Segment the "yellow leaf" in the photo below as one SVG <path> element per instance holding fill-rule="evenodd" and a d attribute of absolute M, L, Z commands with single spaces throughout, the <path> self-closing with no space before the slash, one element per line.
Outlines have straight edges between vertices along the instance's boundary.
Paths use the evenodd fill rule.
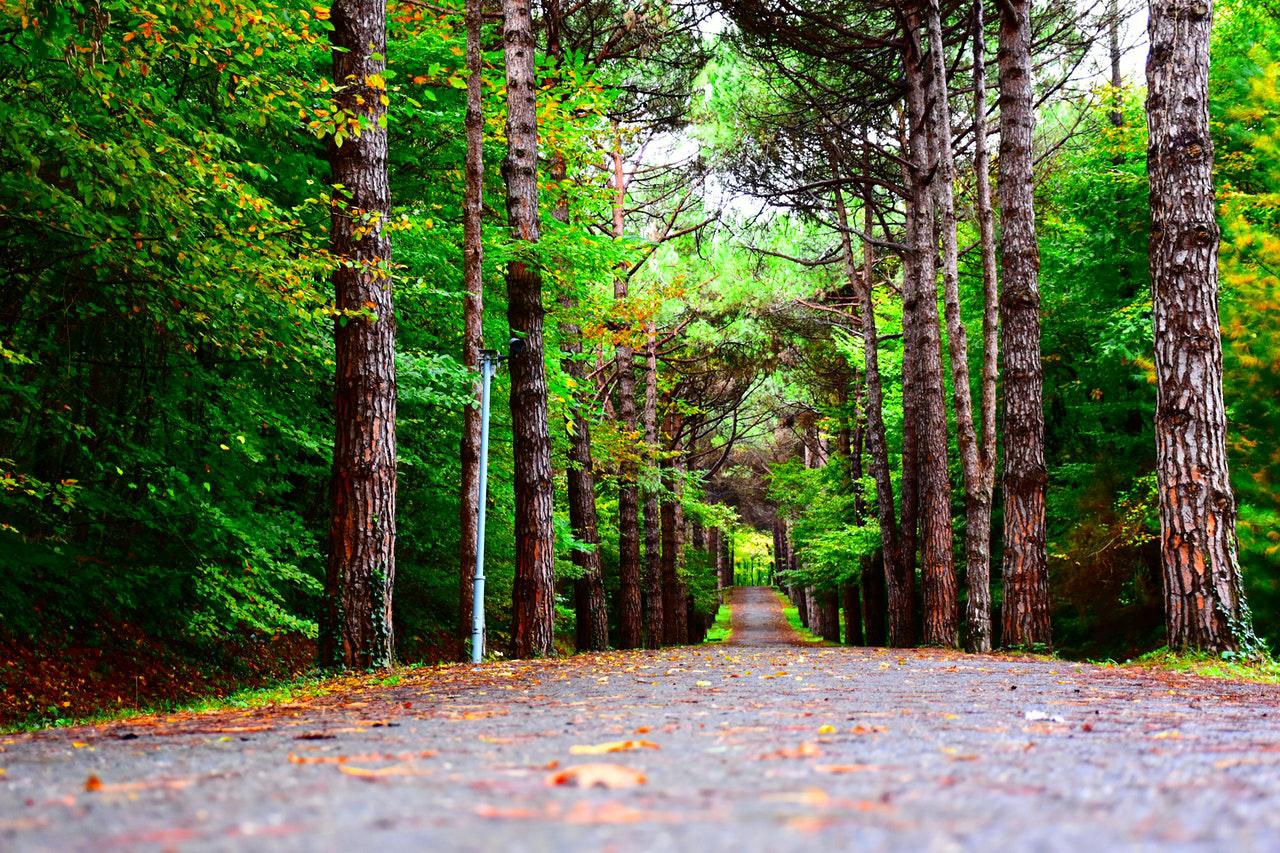
<path fill-rule="evenodd" d="M 636 751 L 643 749 L 660 749 L 659 744 L 646 740 L 623 740 L 591 745 L 574 745 L 570 747 L 570 754 L 597 755 L 619 752 Z"/>

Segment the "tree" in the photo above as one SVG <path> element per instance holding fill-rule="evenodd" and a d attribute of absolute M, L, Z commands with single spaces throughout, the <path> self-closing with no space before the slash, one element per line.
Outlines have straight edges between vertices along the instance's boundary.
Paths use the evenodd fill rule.
<path fill-rule="evenodd" d="M 903 63 L 905 68 L 907 140 L 907 250 L 905 254 L 903 292 L 905 362 L 911 363 L 911 379 L 904 397 L 905 417 L 915 425 L 915 454 L 919 480 L 914 497 L 919 506 L 921 568 L 923 599 L 921 639 L 927 645 L 956 646 L 958 638 L 958 609 L 953 562 L 949 472 L 947 462 L 947 423 L 943 382 L 939 317 L 937 309 L 935 215 L 930 182 L 935 179 L 929 141 L 932 115 L 929 105 L 926 59 L 916 31 L 923 22 L 917 10 L 912 12 L 903 36 Z M 904 489 L 904 517 L 910 496 Z M 904 523 L 903 543 L 910 543 Z M 910 439 L 904 428 L 904 444 Z"/>
<path fill-rule="evenodd" d="M 624 452 L 618 471 L 619 594 L 619 648 L 638 648 L 644 643 L 644 616 L 642 602 L 641 534 L 639 517 L 640 497 L 636 456 L 630 452 Z M 615 354 L 618 383 L 617 389 L 619 425 L 628 438 L 634 439 L 640 430 L 636 401 L 635 352 L 630 339 L 623 337 L 617 344 Z M 613 169 L 614 190 L 611 213 L 614 238 L 621 239 L 625 233 L 625 209 L 626 185 L 620 139 L 616 139 L 615 149 L 610 153 Z M 614 298 L 623 304 L 628 296 L 629 274 L 622 270 L 614 279 Z M 661 609 L 656 614 L 657 623 L 661 622 Z"/>
<path fill-rule="evenodd" d="M 542 301 L 541 271 L 529 251 L 539 238 L 535 45 L 529 0 L 504 0 L 504 48 L 507 88 L 507 155 L 502 169 L 506 183 L 508 224 L 517 246 L 526 246 L 507 263 L 508 320 L 512 333 L 522 342 L 510 360 L 515 506 L 516 561 L 513 594 L 512 655 L 518 658 L 549 655 L 554 651 L 554 569 L 553 484 L 548 417 L 548 395 L 543 334 L 545 311 Z"/>
<path fill-rule="evenodd" d="M 1236 508 L 1226 459 L 1226 418 L 1222 388 L 1222 350 L 1218 303 L 1218 227 L 1212 178 L 1213 146 L 1209 133 L 1208 86 L 1212 0 L 1198 0 L 1190 4 L 1152 0 L 1149 12 L 1147 78 L 1148 161 L 1151 217 L 1150 257 L 1157 398 L 1155 419 L 1161 554 L 1169 646 L 1219 652 L 1250 648 L 1254 643 L 1237 557 Z"/>
<path fill-rule="evenodd" d="M 664 643 L 666 616 L 664 606 L 663 545 L 663 506 L 660 500 L 660 490 L 654 477 L 644 488 L 645 615 L 645 648 L 658 648 Z M 659 445 L 658 408 L 658 368 L 656 328 L 651 319 L 646 325 L 645 367 L 645 394 L 642 418 L 646 451 L 652 465 L 656 468 Z"/>
<path fill-rule="evenodd" d="M 973 0 L 974 151 L 975 205 L 979 229 L 983 290 L 983 355 L 980 398 L 980 438 L 978 454 L 979 485 L 967 493 L 966 530 L 966 649 L 975 652 L 990 652 L 992 645 L 990 571 L 990 532 L 996 461 L 996 425 L 999 333 L 999 296 L 987 136 L 986 66 L 985 57 L 986 32 L 983 0 Z"/>
<path fill-rule="evenodd" d="M 466 0 L 465 11 L 467 83 L 465 123 L 466 149 L 464 169 L 463 226 L 463 344 L 462 363 L 468 370 L 477 371 L 483 340 L 483 257 L 482 224 L 483 194 L 483 125 L 481 37 L 482 33 L 482 0 Z M 464 408 L 460 457 L 460 560 L 459 615 L 460 636 L 465 638 L 470 634 L 473 609 L 473 595 L 478 526 L 480 417 L 479 401 L 481 389 L 477 380 L 472 387 L 472 403 Z"/>
<path fill-rule="evenodd" d="M 1045 509 L 1047 474 L 1044 457 L 1043 374 L 1040 346 L 1039 254 L 1035 226 L 1032 140 L 1035 116 L 1032 90 L 1030 0 L 1011 0 L 1001 5 L 999 37 L 1000 126 L 999 191 L 1001 215 L 1002 282 L 1000 310 L 1003 337 L 1004 427 L 1004 530 L 1002 638 L 1005 647 L 1051 643 Z"/>
<path fill-rule="evenodd" d="M 560 296 L 561 309 L 567 318 L 560 325 L 563 370 L 573 383 L 568 421 L 569 449 L 566 476 L 571 530 L 580 547 L 574 549 L 572 559 L 580 575 L 573 581 L 576 625 L 576 646 L 579 651 L 601 651 L 608 648 L 608 624 L 605 600 L 590 428 L 583 399 L 590 387 L 583 358 L 583 337 L 580 323 L 572 315 L 579 305 L 574 295 L 567 292 Z M 557 82 L 563 76 L 564 50 L 561 35 L 564 22 L 559 0 L 546 0 L 544 22 L 547 35 L 547 53 L 554 63 Z M 570 207 L 567 192 L 568 161 L 564 151 L 557 148 L 552 153 L 550 175 L 553 184 L 560 189 L 552 215 L 566 226 L 570 220 Z"/>
<path fill-rule="evenodd" d="M 346 120 L 331 140 L 330 157 L 334 188 L 330 246 L 339 263 L 332 274 L 338 315 L 335 332 L 336 368 L 334 398 L 336 434 L 333 457 L 332 507 L 324 618 L 320 648 L 322 663 L 354 667 L 386 667 L 393 661 L 392 594 L 395 571 L 396 481 L 396 418 L 395 327 L 387 220 L 390 209 L 385 118 L 387 101 L 385 80 L 386 18 L 385 0 L 338 0 L 331 7 L 335 111 Z"/>

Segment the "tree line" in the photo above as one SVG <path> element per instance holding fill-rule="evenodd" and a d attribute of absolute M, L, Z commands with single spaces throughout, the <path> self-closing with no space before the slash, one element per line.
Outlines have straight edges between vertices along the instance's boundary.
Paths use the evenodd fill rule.
<path fill-rule="evenodd" d="M 1082 11 L 1028 2 L 722 3 L 468 2 L 460 9 L 386 0 L 341 0 L 330 5 L 24 4 L 7 17 L 3 233 L 12 249 L 3 290 L 5 549 L 17 568 L 2 589 L 13 635 L 36 635 L 58 620 L 102 637 L 121 619 L 208 650 L 227 632 L 314 636 L 322 664 L 373 668 L 420 656 L 461 654 L 471 609 L 478 485 L 477 366 L 482 348 L 512 350 L 495 395 L 489 649 L 522 657 L 697 641 L 711 623 L 739 544 L 766 530 L 778 575 L 819 633 L 862 643 L 1047 649 L 1057 626 L 1081 649 L 1118 607 L 1162 612 L 1169 646 L 1218 652 L 1257 650 L 1244 585 L 1269 589 L 1268 519 L 1277 513 L 1263 447 L 1274 430 L 1274 405 L 1233 402 L 1228 377 L 1265 390 L 1272 380 L 1267 150 L 1277 27 L 1273 9 L 1205 5 L 1150 2 L 1146 89 L 1120 78 L 1121 30 L 1136 11 L 1112 2 Z M 1098 50 L 1109 50 L 1111 86 L 1082 74 Z M 1149 646 L 1152 634 L 1106 641 Z"/>

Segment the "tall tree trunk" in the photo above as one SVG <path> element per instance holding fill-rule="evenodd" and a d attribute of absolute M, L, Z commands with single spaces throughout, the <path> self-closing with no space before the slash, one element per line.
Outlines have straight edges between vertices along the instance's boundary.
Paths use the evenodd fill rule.
<path fill-rule="evenodd" d="M 861 598 L 858 583 L 854 581 L 846 581 L 841 587 L 841 604 L 844 611 L 845 623 L 844 641 L 846 645 L 857 646 L 864 645 Z"/>
<path fill-rule="evenodd" d="M 1113 90 L 1112 96 L 1114 100 L 1113 108 L 1108 115 L 1113 126 L 1118 127 L 1124 125 L 1124 118 L 1121 109 L 1121 90 L 1123 83 L 1121 71 L 1121 51 L 1119 30 L 1121 22 L 1121 18 L 1118 0 L 1109 0 L 1107 13 L 1108 17 L 1108 39 L 1111 79 L 1111 83 Z"/>
<path fill-rule="evenodd" d="M 1051 643 L 1046 544 L 1044 432 L 1038 279 L 1039 255 L 1036 237 L 1033 196 L 1033 149 L 1034 111 L 1030 49 L 1029 0 L 1008 0 L 1001 4 L 999 64 L 1000 90 L 1000 147 L 998 188 L 1001 205 L 1002 249 L 1002 285 L 1000 301 L 1004 364 L 1004 475 L 1003 644 L 1009 647 Z"/>
<path fill-rule="evenodd" d="M 719 528 L 713 527 L 706 532 L 706 551 L 710 570 L 715 578 L 717 591 L 724 587 L 721 560 L 720 533 Z"/>
<path fill-rule="evenodd" d="M 581 327 L 574 319 L 560 323 L 562 368 L 575 382 L 567 431 L 569 435 L 568 467 L 566 473 L 570 526 L 575 539 L 589 546 L 589 550 L 575 550 L 570 557 L 581 575 L 573 581 L 575 612 L 575 644 L 578 651 L 602 651 L 608 649 L 608 624 L 603 579 L 590 431 L 583 398 L 589 388 L 586 366 L 581 357 L 583 352 Z M 559 0 L 544 0 L 544 22 L 547 35 L 547 54 L 554 61 L 558 74 L 563 58 L 561 35 L 563 19 Z M 553 187 L 564 187 L 568 177 L 566 156 L 558 150 L 552 154 L 550 175 Z M 562 191 L 556 201 L 553 216 L 566 225 L 570 220 L 568 197 Z M 577 304 L 572 296 L 563 294 L 560 301 L 566 316 L 571 318 Z"/>
<path fill-rule="evenodd" d="M 550 655 L 554 652 L 554 566 L 553 487 L 548 420 L 548 400 L 543 337 L 544 313 L 540 270 L 523 262 L 512 260 L 507 264 L 508 318 L 512 332 L 524 340 L 524 351 L 510 360 L 514 470 L 516 563 L 513 590 L 512 655 L 517 658 Z M 535 243 L 540 237 L 538 208 L 535 47 L 529 0 L 504 0 L 504 49 L 506 69 L 508 118 L 506 128 L 508 148 L 503 170 L 506 181 L 508 222 L 516 240 Z"/>
<path fill-rule="evenodd" d="M 1212 0 L 1197 0 L 1191 3 L 1151 0 L 1148 28 L 1150 51 L 1147 63 L 1151 229 L 1150 248 L 1157 399 L 1155 422 L 1161 529 L 1161 553 L 1169 646 L 1217 652 L 1256 647 L 1243 590 L 1237 554 L 1235 502 L 1228 474 L 1219 315 L 1217 258 L 1220 233 L 1216 218 L 1208 105 L 1209 48 L 1212 14 Z"/>
<path fill-rule="evenodd" d="M 662 465 L 663 481 L 668 492 L 661 503 L 662 537 L 662 608 L 664 616 L 663 635 L 663 645 L 679 645 L 685 610 L 678 574 L 681 546 L 681 535 L 679 513 L 679 501 L 675 494 L 677 487 L 677 474 L 674 461 L 665 459 Z"/>
<path fill-rule="evenodd" d="M 639 509 L 640 492 L 637 477 L 637 463 L 633 453 L 623 452 L 618 467 L 619 594 L 619 648 L 638 648 L 643 642 L 642 576 L 640 548 Z M 639 433 L 636 402 L 634 351 L 625 337 L 616 345 L 615 358 L 618 380 L 618 412 L 621 428 L 627 440 L 633 440 Z M 625 229 L 624 210 L 626 186 L 620 147 L 616 147 L 612 154 L 614 173 L 613 228 L 615 238 L 622 238 Z M 624 274 L 614 277 L 614 296 L 616 301 L 623 302 L 628 298 L 628 277 Z"/>
<path fill-rule="evenodd" d="M 589 546 L 590 550 L 574 549 L 572 559 L 580 574 L 573 582 L 576 620 L 576 646 L 579 651 L 602 651 L 608 649 L 608 623 L 603 580 L 603 570 L 599 546 L 600 542 L 589 425 L 581 401 L 575 395 L 570 433 L 568 467 L 566 471 L 570 524 L 575 539 Z M 562 328 L 562 347 L 568 357 L 563 360 L 564 371 L 576 381 L 579 390 L 589 388 L 585 366 L 578 357 L 582 351 L 580 327 L 575 323 L 563 323 Z M 574 306 L 566 299 L 565 309 L 570 311 Z"/>
<path fill-rule="evenodd" d="M 862 574 L 862 597 L 864 612 L 865 634 L 866 644 L 870 646 L 883 646 L 888 642 L 887 603 L 885 577 L 883 566 L 883 556 L 885 552 L 881 550 L 872 556 L 868 570 Z"/>
<path fill-rule="evenodd" d="M 482 59 L 481 40 L 482 18 L 481 0 L 466 0 L 465 8 L 467 83 L 465 126 L 466 150 L 464 171 L 463 224 L 463 316 L 464 322 L 462 363 L 470 371 L 477 372 L 483 341 L 483 244 L 482 240 L 483 160 Z M 480 418 L 480 383 L 477 379 L 472 388 L 473 402 L 464 408 L 460 455 L 460 516 L 459 637 L 465 640 L 471 633 L 474 578 L 478 528 Z"/>
<path fill-rule="evenodd" d="M 674 583 L 673 602 L 677 616 L 668 630 L 674 630 L 673 643 L 681 645 L 689 642 L 688 597 L 687 585 L 683 578 L 686 564 L 685 549 L 689 542 L 689 531 L 682 500 L 686 468 L 683 454 L 678 444 L 670 448 L 675 455 L 672 467 L 672 500 L 674 527 L 674 572 L 664 579 L 664 592 L 668 578 Z M 675 435 L 679 435 L 680 423 L 677 415 Z"/>
<path fill-rule="evenodd" d="M 996 419 L 999 346 L 999 296 L 987 140 L 984 0 L 975 0 L 973 44 L 974 68 L 974 163 L 976 194 L 975 203 L 979 228 L 983 289 L 983 360 L 980 395 L 981 438 L 978 446 L 979 480 L 966 505 L 967 604 L 966 611 L 966 648 L 973 652 L 989 652 L 992 646 L 990 571 L 990 541 L 996 458 Z"/>
<path fill-rule="evenodd" d="M 775 516 L 773 528 L 774 548 L 773 557 L 773 564 L 775 577 L 788 569 L 788 556 L 785 523 L 780 517 Z"/>
<path fill-rule="evenodd" d="M 916 443 L 923 599 L 922 640 L 926 645 L 954 646 L 958 632 L 958 608 L 953 561 L 947 426 L 936 284 L 934 216 L 929 180 L 932 166 L 929 141 L 928 74 L 917 37 L 920 15 L 912 13 L 913 24 L 905 35 L 905 55 L 910 171 L 908 190 L 908 250 L 904 259 L 904 326 L 911 326 L 909 361 L 913 364 L 912 418 L 916 423 Z"/>
<path fill-rule="evenodd" d="M 889 593 L 890 623 L 890 645 L 903 647 L 914 645 L 919 634 L 915 580 L 920 527 L 919 498 L 919 424 L 920 416 L 918 366 L 921 348 L 918 338 L 919 323 L 908 315 L 907 306 L 912 286 L 908 279 L 919 274 L 910 261 L 912 254 L 908 251 L 903 253 L 903 275 L 901 291 L 903 315 L 903 355 L 901 373 L 902 416 L 901 487 L 901 522 L 898 530 L 897 571 L 907 583 L 902 584 L 896 592 L 893 578 L 886 574 Z M 908 201 L 904 208 L 905 230 L 909 236 L 919 227 L 914 222 L 920 215 L 919 206 Z M 899 116 L 900 147 L 905 154 L 909 148 L 906 121 L 907 110 L 905 104 Z M 903 185 L 911 192 L 913 167 L 908 163 L 902 167 Z M 904 614 L 909 614 L 912 620 L 905 626 L 897 624 Z M 903 600 L 908 590 L 911 596 L 909 605 Z M 889 572 L 889 559 L 886 553 L 886 572 Z"/>
<path fill-rule="evenodd" d="M 733 529 L 723 530 L 720 538 L 721 550 L 720 562 L 721 570 L 721 584 L 722 588 L 734 587 L 735 581 L 733 567 Z"/>
<path fill-rule="evenodd" d="M 649 649 L 662 646 L 665 630 L 662 566 L 662 522 L 658 490 L 646 487 L 644 496 L 645 580 L 645 644 Z M 656 466 L 659 441 L 657 418 L 657 377 L 656 332 L 653 322 L 646 323 L 646 342 L 645 401 L 643 414 L 644 438 L 650 464 Z"/>
<path fill-rule="evenodd" d="M 909 646 L 914 639 L 914 574 L 900 558 L 898 530 L 886 432 L 883 416 L 883 393 L 878 354 L 878 331 L 873 293 L 874 283 L 874 248 L 869 240 L 863 239 L 863 266 L 859 277 L 853 254 L 848 215 L 842 192 L 837 188 L 835 199 L 840 224 L 846 275 L 858 293 L 864 349 L 864 366 L 866 437 L 872 477 L 875 483 L 877 511 L 885 554 L 883 569 L 888 591 L 891 643 L 896 646 Z M 863 197 L 864 231 L 869 236 L 873 225 L 873 201 L 869 182 Z"/>
<path fill-rule="evenodd" d="M 954 195 L 955 167 L 947 70 L 938 0 L 929 0 L 926 17 L 934 112 L 934 120 L 931 125 L 936 168 L 933 184 L 937 209 L 941 219 L 943 269 L 942 273 L 947 336 L 951 368 L 958 451 L 961 461 L 966 509 L 965 551 L 967 581 L 980 580 L 988 576 L 990 503 L 981 499 L 983 476 L 977 432 L 975 426 L 970 378 L 968 338 L 961 311 L 959 288 L 959 253 Z M 940 645 L 957 646 L 959 641 L 957 623 L 956 632 L 943 639 Z"/>
<path fill-rule="evenodd" d="M 821 613 L 821 635 L 823 639 L 838 644 L 841 640 L 840 617 L 840 593 L 838 589 L 822 590 L 818 595 Z"/>
<path fill-rule="evenodd" d="M 395 334 L 389 237 L 384 227 L 390 210 L 386 129 L 380 125 L 386 114 L 384 78 L 386 41 L 385 0 L 336 0 L 331 7 L 335 110 L 361 118 L 362 130 L 330 148 L 332 181 L 343 188 L 334 193 L 330 236 L 332 254 L 340 261 L 332 277 L 339 320 L 335 329 L 335 438 L 332 479 L 332 509 L 320 647 L 322 664 L 365 668 L 390 666 L 393 660 L 392 595 L 395 571 L 396 500 L 396 413 Z"/>

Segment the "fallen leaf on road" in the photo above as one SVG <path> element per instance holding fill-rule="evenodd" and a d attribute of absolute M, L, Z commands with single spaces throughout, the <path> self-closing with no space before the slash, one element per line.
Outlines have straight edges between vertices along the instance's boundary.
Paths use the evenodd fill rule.
<path fill-rule="evenodd" d="M 329 755 L 301 756 L 291 752 L 286 759 L 291 763 L 302 764 L 344 764 L 351 761 L 364 762 L 389 761 L 409 761 L 420 758 L 428 758 L 436 756 L 436 752 L 432 750 L 410 753 L 371 753 L 348 755 Z"/>
<path fill-rule="evenodd" d="M 648 779 L 643 772 L 622 765 L 605 763 L 597 763 L 572 766 L 548 775 L 544 781 L 547 786 L 570 786 L 588 788 L 596 787 L 611 788 L 626 788 L 646 784 Z"/>
<path fill-rule="evenodd" d="M 1179 730 L 1174 729 L 1157 732 L 1150 736 L 1155 739 L 1181 739 L 1183 736 Z"/>
<path fill-rule="evenodd" d="M 572 745 L 569 750 L 571 754 L 596 755 L 620 752 L 635 751 L 643 749 L 660 749 L 659 744 L 646 740 L 623 740 L 591 745 Z"/>
<path fill-rule="evenodd" d="M 475 808 L 475 814 L 480 817 L 485 818 L 510 819 L 529 819 L 542 817 L 541 813 L 532 809 L 520 807 L 505 807 L 482 804 Z"/>
<path fill-rule="evenodd" d="M 340 764 L 337 769 L 343 774 L 370 779 L 400 776 L 428 775 L 430 771 L 424 768 L 417 768 L 410 765 L 401 764 L 378 768 L 369 768 L 354 766 L 346 764 Z"/>
<path fill-rule="evenodd" d="M 830 797 L 825 790 L 818 788 L 809 788 L 801 791 L 781 792 L 764 795 L 763 799 L 771 801 L 792 803 L 803 805 L 825 805 L 830 801 Z"/>
<path fill-rule="evenodd" d="M 783 748 L 760 756 L 761 760 L 818 757 L 823 754 L 821 748 L 810 742 L 804 742 L 797 747 Z"/>

